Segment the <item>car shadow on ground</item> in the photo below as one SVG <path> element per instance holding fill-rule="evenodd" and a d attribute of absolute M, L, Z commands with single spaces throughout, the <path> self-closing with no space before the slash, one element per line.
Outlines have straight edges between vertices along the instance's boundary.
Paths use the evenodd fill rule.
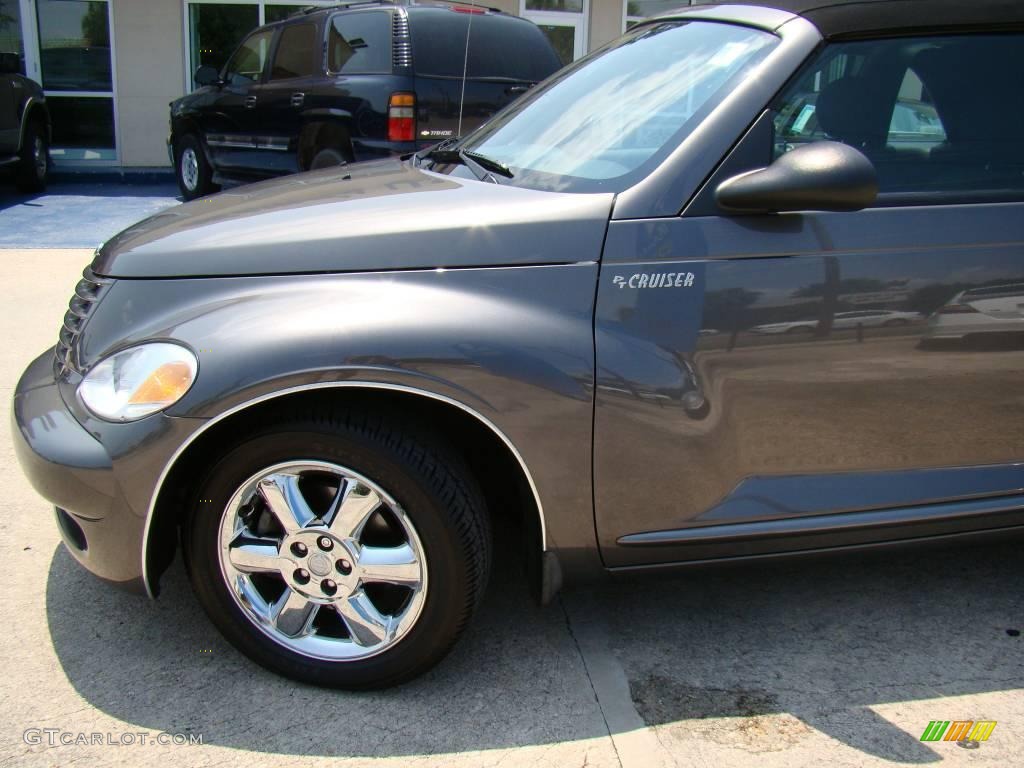
<path fill-rule="evenodd" d="M 480 615 L 447 661 L 418 680 L 388 691 L 353 694 L 294 684 L 254 666 L 221 639 L 195 602 L 180 565 L 164 576 L 162 597 L 155 603 L 117 591 L 93 579 L 60 547 L 52 558 L 47 587 L 47 611 L 54 648 L 68 679 L 87 703 L 127 723 L 156 730 L 202 734 L 204 743 L 271 753 L 349 756 L 420 755 L 546 744 L 605 736 L 607 731 L 570 625 L 582 615 L 605 623 L 609 648 L 625 670 L 636 709 L 650 726 L 709 723 L 708 718 L 749 718 L 784 712 L 866 754 L 907 763 L 937 762 L 938 753 L 869 709 L 875 704 L 1008 690 L 1024 685 L 1023 638 L 1014 632 L 1024 623 L 1024 598 L 1020 588 L 1024 554 L 1018 542 L 950 550 L 902 552 L 886 556 L 851 556 L 779 566 L 691 572 L 662 578 L 624 581 L 569 593 L 548 608 L 535 607 L 515 566 L 499 562 Z M 935 711 L 933 718 L 953 719 L 970 713 Z"/>

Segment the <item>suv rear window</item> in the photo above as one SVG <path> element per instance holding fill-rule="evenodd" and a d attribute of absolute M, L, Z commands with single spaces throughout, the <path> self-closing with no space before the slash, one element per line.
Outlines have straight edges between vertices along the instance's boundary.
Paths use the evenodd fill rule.
<path fill-rule="evenodd" d="M 474 79 L 498 78 L 532 82 L 539 82 L 561 67 L 560 61 L 541 31 L 533 25 L 522 20 L 502 15 L 462 13 L 442 8 L 422 8 L 409 15 L 414 68 L 417 75 L 461 78 L 466 57 L 466 34 L 470 30 L 467 76 Z"/>
<path fill-rule="evenodd" d="M 371 11 L 336 15 L 330 19 L 328 41 L 328 68 L 330 72 L 338 74 L 387 73 L 391 72 L 391 15 L 387 12 Z"/>

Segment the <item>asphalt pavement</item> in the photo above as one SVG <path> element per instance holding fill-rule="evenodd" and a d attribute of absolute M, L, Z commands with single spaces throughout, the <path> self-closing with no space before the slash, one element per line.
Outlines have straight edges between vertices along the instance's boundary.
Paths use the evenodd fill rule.
<path fill-rule="evenodd" d="M 511 557 L 498 564 L 481 613 L 450 657 L 424 677 L 388 692 L 351 694 L 295 684 L 261 670 L 222 641 L 193 598 L 179 561 L 163 581 L 163 595 L 156 603 L 107 587 L 79 568 L 61 546 L 49 506 L 30 487 L 15 462 L 6 418 L 0 438 L 0 560 L 5 565 L 1 593 L 6 629 L 0 636 L 0 765 L 63 766 L 218 765 L 273 766 L 764 766 L 1019 765 L 1024 748 L 1024 550 L 1019 541 L 955 549 L 914 551 L 692 573 L 606 584 L 565 593 L 546 609 L 535 606 Z M 0 250 L 8 287 L 0 351 L 0 388 L 8 402 L 23 366 L 54 342 L 64 309 L 89 250 Z M 971 750 L 952 742 L 921 742 L 920 737 L 931 720 L 989 720 L 997 723 L 988 741 Z M 158 744 L 159 733 L 175 734 L 202 744 Z"/>
<path fill-rule="evenodd" d="M 52 180 L 46 192 L 39 194 L 21 194 L 7 180 L 0 180 L 0 248 L 95 248 L 120 231 L 140 220 L 180 203 L 179 191 L 169 174 L 164 181 L 148 179 L 132 183 L 88 178 Z"/>

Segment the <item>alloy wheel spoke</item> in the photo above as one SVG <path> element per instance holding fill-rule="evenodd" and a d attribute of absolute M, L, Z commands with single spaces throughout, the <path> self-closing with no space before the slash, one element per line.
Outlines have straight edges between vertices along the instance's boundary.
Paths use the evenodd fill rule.
<path fill-rule="evenodd" d="M 358 538 L 366 522 L 381 505 L 381 500 L 377 493 L 365 485 L 355 480 L 347 480 L 339 490 L 326 517 L 329 528 L 334 535 L 340 538 Z"/>
<path fill-rule="evenodd" d="M 316 517 L 303 496 L 299 486 L 299 479 L 298 475 L 276 474 L 261 480 L 258 487 L 260 496 L 264 499 L 272 513 L 287 533 L 293 533 L 309 525 Z"/>
<path fill-rule="evenodd" d="M 296 591 L 286 587 L 285 591 L 274 605 L 272 615 L 272 619 L 276 628 L 287 636 L 294 637 L 307 633 L 319 607 L 317 603 L 312 602 Z"/>
<path fill-rule="evenodd" d="M 392 619 L 381 614 L 363 590 L 361 589 L 347 598 L 334 604 L 335 608 L 346 626 L 353 641 L 360 646 L 372 646 L 377 645 L 389 639 L 392 632 Z"/>
<path fill-rule="evenodd" d="M 406 586 L 411 588 L 419 586 L 421 579 L 421 569 L 413 548 L 407 543 L 397 547 L 381 547 L 365 546 L 360 549 L 357 563 L 360 577 L 363 582 L 380 582 Z"/>
<path fill-rule="evenodd" d="M 248 573 L 277 573 L 280 568 L 278 542 L 272 539 L 255 538 L 243 536 L 239 536 L 232 543 L 228 552 L 231 565 L 240 571 Z"/>

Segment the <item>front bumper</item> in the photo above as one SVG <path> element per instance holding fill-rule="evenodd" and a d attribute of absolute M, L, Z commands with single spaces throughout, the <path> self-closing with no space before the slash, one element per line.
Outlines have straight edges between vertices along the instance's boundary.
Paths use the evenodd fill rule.
<path fill-rule="evenodd" d="M 82 565 L 101 578 L 133 591 L 145 593 L 142 564 L 145 517 L 136 513 L 127 502 L 115 473 L 114 462 L 103 444 L 77 421 L 63 401 L 53 372 L 53 354 L 50 350 L 35 360 L 22 375 L 14 395 L 12 413 L 12 438 L 19 463 L 35 490 L 58 508 L 58 526 L 67 549 Z"/>

